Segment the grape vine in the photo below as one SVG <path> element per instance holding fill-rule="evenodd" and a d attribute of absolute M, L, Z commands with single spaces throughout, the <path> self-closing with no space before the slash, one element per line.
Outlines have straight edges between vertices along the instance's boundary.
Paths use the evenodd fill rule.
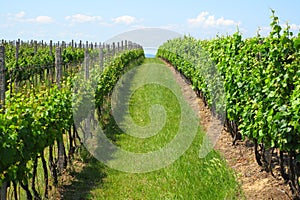
<path fill-rule="evenodd" d="M 58 146 L 58 159 L 54 158 L 55 151 L 54 149 L 55 145 L 68 144 L 68 151 L 63 150 L 62 155 L 66 161 L 66 153 L 73 154 L 76 140 L 81 140 L 78 135 L 73 120 L 73 108 L 81 105 L 74 105 L 72 88 L 73 84 L 73 79 L 77 77 L 69 63 L 73 63 L 76 69 L 84 59 L 84 49 L 68 47 L 64 48 L 62 52 L 62 64 L 64 69 L 62 81 L 59 85 L 54 81 L 53 84 L 44 84 L 42 80 L 39 84 L 18 84 L 19 82 L 26 81 L 36 75 L 43 73 L 45 69 L 54 68 L 55 52 L 50 52 L 50 47 L 40 47 L 34 54 L 34 49 L 25 43 L 20 46 L 18 59 L 16 61 L 15 48 L 8 43 L 4 44 L 6 52 L 5 57 L 7 72 L 10 81 L 9 88 L 6 92 L 6 100 L 0 111 L 0 187 L 5 183 L 12 183 L 14 189 L 18 183 L 25 190 L 28 199 L 41 199 L 41 194 L 38 193 L 35 187 L 38 159 L 40 158 L 43 164 L 45 185 L 44 198 L 48 197 L 49 182 L 48 177 L 48 167 L 53 179 L 53 185 L 57 184 L 58 174 L 62 172 L 59 161 L 60 151 Z M 116 55 L 105 63 L 103 74 L 99 69 L 96 78 L 92 80 L 97 82 L 99 87 L 98 93 L 94 94 L 96 99 L 103 99 L 103 95 L 108 95 L 114 85 L 125 69 L 130 63 L 136 60 L 142 60 L 144 57 L 144 51 L 139 47 L 136 49 L 132 49 L 124 51 Z M 98 55 L 96 50 L 88 49 L 89 55 L 92 63 L 94 57 Z M 21 78 L 10 76 L 16 72 L 20 72 Z M 94 63 L 91 67 L 95 72 L 100 68 L 95 69 L 98 65 Z M 49 156 L 48 166 L 45 159 L 46 151 Z M 25 69 L 29 76 L 25 76 L 23 69 Z M 17 200 L 17 193 L 15 188 L 15 197 Z M 31 179 L 31 188 L 29 188 L 29 183 Z M 62 168 L 67 164 L 64 162 Z M 97 105 L 100 109 L 101 104 Z M 86 84 L 83 80 L 82 84 Z M 42 71 L 35 71 L 38 69 Z"/>
<path fill-rule="evenodd" d="M 266 38 L 259 35 L 244 40 L 239 32 L 229 36 L 219 36 L 211 41 L 203 40 L 197 40 L 188 36 L 168 41 L 159 48 L 157 56 L 167 60 L 174 65 L 176 69 L 185 75 L 191 82 L 194 89 L 198 91 L 204 98 L 213 111 L 218 112 L 218 108 L 211 104 L 216 101 L 216 97 L 209 87 L 210 84 L 205 79 L 202 72 L 206 70 L 209 66 L 216 65 L 221 76 L 211 81 L 218 81 L 223 80 L 226 99 L 226 111 L 227 125 L 235 138 L 246 137 L 254 141 L 257 162 L 267 170 L 272 172 L 272 165 L 275 161 L 272 155 L 278 152 L 279 161 L 281 168 L 281 173 L 283 177 L 291 182 L 291 187 L 295 197 L 300 197 L 299 176 L 297 169 L 300 163 L 300 69 L 300 33 L 294 37 L 288 25 L 284 28 L 280 26 L 279 19 L 272 10 L 271 32 Z M 201 59 L 205 53 L 211 59 L 205 60 Z"/>

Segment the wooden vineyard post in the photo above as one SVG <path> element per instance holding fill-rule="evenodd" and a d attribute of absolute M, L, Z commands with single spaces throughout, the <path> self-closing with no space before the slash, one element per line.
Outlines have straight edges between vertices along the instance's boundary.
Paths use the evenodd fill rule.
<path fill-rule="evenodd" d="M 84 67 L 85 79 L 88 83 L 90 77 L 89 76 L 89 60 L 90 60 L 89 56 L 89 52 L 88 47 L 89 49 L 88 42 L 85 50 L 84 59 Z M 86 141 L 86 140 L 91 134 L 90 130 L 92 115 L 92 111 L 88 112 L 88 114 L 86 120 L 85 118 L 84 126 L 86 131 L 83 134 L 83 140 Z"/>
<path fill-rule="evenodd" d="M 18 40 L 16 43 L 16 50 L 15 54 L 16 64 L 18 68 L 18 64 L 19 52 L 20 41 Z"/>
<path fill-rule="evenodd" d="M 38 83 L 38 77 L 37 73 L 34 73 L 32 78 L 33 80 L 34 85 L 36 86 Z M 34 42 L 34 55 L 38 54 L 37 53 L 38 44 L 36 40 Z"/>
<path fill-rule="evenodd" d="M 62 172 L 66 166 L 66 157 L 65 148 L 64 146 L 62 132 L 57 141 L 58 147 L 58 169 L 61 174 Z M 57 84 L 59 89 L 61 89 L 62 71 L 62 64 L 61 49 L 62 48 L 58 47 L 56 49 L 55 63 L 56 71 L 56 84 Z"/>
<path fill-rule="evenodd" d="M 94 63 L 95 57 L 93 57 L 93 53 L 92 55 L 88 55 L 89 57 L 89 61 L 90 59 L 91 66 L 94 66 Z M 90 45 L 90 49 L 93 50 L 90 52 L 94 52 L 93 51 L 95 47 L 93 43 L 91 41 Z"/>
<path fill-rule="evenodd" d="M 6 74 L 5 65 L 5 48 L 4 46 L 0 46 L 0 109 L 5 107 L 5 93 L 6 87 L 5 72 Z M 0 188 L 0 200 L 6 200 L 7 192 L 8 183 L 6 182 L 4 182 Z"/>
<path fill-rule="evenodd" d="M 132 43 L 130 40 L 128 43 L 128 49 L 131 50 L 132 50 L 132 46 L 133 48 Z"/>
<path fill-rule="evenodd" d="M 37 41 L 34 41 L 34 54 L 38 53 L 37 52 Z"/>
<path fill-rule="evenodd" d="M 16 42 L 16 49 L 15 54 L 16 64 L 16 68 L 20 67 L 19 66 L 18 62 L 19 58 L 19 50 L 20 44 L 19 40 L 17 41 Z M 12 83 L 13 83 L 12 79 L 11 75 L 12 77 L 12 74 L 10 74 L 10 94 L 12 94 L 12 90 L 13 86 Z M 16 78 L 15 77 L 14 84 L 14 85 L 15 90 L 18 86 L 18 81 L 20 81 Z"/>
<path fill-rule="evenodd" d="M 109 62 L 110 60 L 110 53 L 111 53 L 110 49 L 110 45 L 108 43 L 106 46 L 107 52 L 106 57 L 108 60 Z"/>
<path fill-rule="evenodd" d="M 112 57 L 114 57 L 116 52 L 115 43 L 116 42 L 113 42 L 112 47 Z"/>
<path fill-rule="evenodd" d="M 49 75 L 51 75 L 47 77 L 50 78 L 51 85 L 53 82 L 53 71 L 52 67 L 50 67 L 49 71 Z M 51 39 L 50 42 L 50 50 L 49 54 L 52 58 L 53 52 L 53 43 Z"/>
<path fill-rule="evenodd" d="M 84 57 L 84 61 L 85 75 L 85 79 L 88 80 L 89 78 L 89 55 L 88 48 L 86 48 L 85 51 Z"/>
<path fill-rule="evenodd" d="M 5 64 L 5 48 L 4 46 L 0 46 L 0 108 L 4 107 L 5 103 L 5 92 L 6 88 L 5 71 L 6 73 Z"/>
<path fill-rule="evenodd" d="M 53 42 L 54 41 L 50 40 L 49 45 L 50 51 L 50 55 L 52 55 L 53 46 Z"/>
<path fill-rule="evenodd" d="M 103 71 L 104 61 L 103 48 L 100 44 L 99 53 L 100 67 L 100 71 L 102 72 Z"/>
<path fill-rule="evenodd" d="M 55 66 L 56 70 L 55 68 L 56 76 L 56 83 L 60 89 L 61 87 L 62 71 L 62 67 L 61 63 L 62 65 L 61 49 L 62 48 L 58 47 L 56 49 L 55 62 Z"/>

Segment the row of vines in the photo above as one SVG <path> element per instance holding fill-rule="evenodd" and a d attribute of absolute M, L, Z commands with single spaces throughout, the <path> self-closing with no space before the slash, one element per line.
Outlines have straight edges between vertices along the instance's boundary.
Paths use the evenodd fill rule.
<path fill-rule="evenodd" d="M 197 40 L 188 36 L 168 41 L 159 48 L 157 55 L 171 63 L 190 80 L 194 88 L 205 100 L 215 114 L 222 118 L 222 109 L 225 109 L 225 124 L 230 131 L 235 140 L 247 137 L 254 142 L 257 163 L 273 174 L 274 166 L 279 165 L 282 177 L 289 183 L 295 199 L 300 199 L 300 33 L 294 37 L 288 25 L 284 28 L 280 25 L 278 17 L 272 13 L 271 31 L 268 36 L 264 37 L 260 35 L 251 38 L 243 39 L 239 32 L 229 36 L 219 36 L 212 40 Z M 220 92 L 220 88 L 224 89 L 224 100 L 219 96 Z M 216 66 L 217 72 L 209 71 Z M 217 73 L 221 76 L 212 76 Z"/>
<path fill-rule="evenodd" d="M 0 100 L 0 176 L 1 200 L 9 198 L 20 199 L 20 187 L 25 191 L 27 199 L 36 199 L 49 198 L 51 188 L 58 186 L 59 177 L 66 168 L 67 164 L 72 162 L 72 157 L 76 149 L 82 142 L 74 123 L 73 110 L 80 106 L 74 97 L 73 84 L 79 71 L 83 69 L 87 79 L 90 70 L 98 71 L 97 83 L 100 90 L 94 94 L 96 99 L 102 99 L 111 90 L 125 68 L 133 61 L 144 58 L 143 49 L 138 45 L 127 45 L 127 40 L 125 45 L 111 48 L 101 45 L 97 48 L 87 44 L 84 48 L 64 45 L 60 46 L 44 45 L 39 44 L 2 42 L 1 49 L 4 56 L 0 59 L 2 68 L 0 72 L 6 78 L 0 89 L 6 94 Z M 43 179 L 37 184 L 39 174 L 43 174 Z M 80 84 L 86 84 L 83 79 Z M 100 110 L 101 104 L 97 104 Z M 39 188 L 42 182 L 43 188 Z"/>

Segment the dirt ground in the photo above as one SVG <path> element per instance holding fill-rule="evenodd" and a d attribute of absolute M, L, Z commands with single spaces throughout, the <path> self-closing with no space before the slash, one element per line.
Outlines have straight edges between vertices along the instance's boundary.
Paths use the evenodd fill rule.
<path fill-rule="evenodd" d="M 255 159 L 254 146 L 252 142 L 248 140 L 242 141 L 238 141 L 233 147 L 232 139 L 230 133 L 224 128 L 214 148 L 220 152 L 229 165 L 235 172 L 244 194 L 247 199 L 252 200 L 262 199 L 263 200 L 288 200 L 293 198 L 289 187 L 280 176 L 275 168 L 274 170 L 275 178 L 269 173 L 265 172 L 257 163 Z M 200 98 L 195 97 L 188 81 L 170 65 L 166 63 L 169 67 L 180 86 L 181 86 L 186 99 L 197 112 L 199 112 L 200 122 L 205 131 L 211 122 L 211 115 L 209 110 Z"/>

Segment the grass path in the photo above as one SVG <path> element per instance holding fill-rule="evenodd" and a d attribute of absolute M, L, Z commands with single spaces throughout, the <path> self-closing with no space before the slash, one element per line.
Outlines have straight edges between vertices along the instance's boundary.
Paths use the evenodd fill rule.
<path fill-rule="evenodd" d="M 128 173 L 112 169 L 86 155 L 81 157 L 86 158 L 85 163 L 77 167 L 74 164 L 72 174 L 75 178 L 69 185 L 65 187 L 63 194 L 63 199 L 154 199 L 228 199 L 237 199 L 239 192 L 239 187 L 234 176 L 232 171 L 226 166 L 225 161 L 221 159 L 218 153 L 214 151 L 210 152 L 206 158 L 200 159 L 198 156 L 203 134 L 200 127 L 187 127 L 188 131 L 197 128 L 197 133 L 192 143 L 188 148 L 186 152 L 172 163 L 158 170 L 145 173 Z M 178 98 L 174 93 L 164 86 L 156 84 L 147 84 L 144 86 L 134 90 L 129 101 L 129 111 L 122 116 L 118 116 L 122 119 L 121 126 L 130 123 L 129 119 L 139 126 L 148 126 L 152 130 L 156 130 L 157 134 L 147 138 L 137 138 L 123 133 L 117 128 L 115 124 L 110 124 L 107 135 L 114 135 L 115 143 L 123 149 L 131 152 L 144 153 L 158 150 L 163 148 L 175 138 L 179 130 L 182 111 L 178 102 Z M 167 69 L 162 72 L 155 71 L 149 67 L 138 67 L 127 86 L 129 90 L 137 83 L 150 77 L 155 77 L 159 79 L 166 79 L 176 86 L 176 82 L 172 74 L 168 74 L 168 68 L 160 60 L 156 59 L 146 59 L 144 64 L 149 66 L 158 65 Z M 156 126 L 151 128 L 151 123 L 155 124 L 164 121 L 164 125 L 157 131 Z M 150 107 L 153 105 L 160 105 L 166 109 L 162 112 L 160 107 Z M 118 159 L 118 152 L 111 157 Z M 137 166 L 139 163 L 130 163 Z M 110 161 L 114 164 L 114 158 Z"/>

